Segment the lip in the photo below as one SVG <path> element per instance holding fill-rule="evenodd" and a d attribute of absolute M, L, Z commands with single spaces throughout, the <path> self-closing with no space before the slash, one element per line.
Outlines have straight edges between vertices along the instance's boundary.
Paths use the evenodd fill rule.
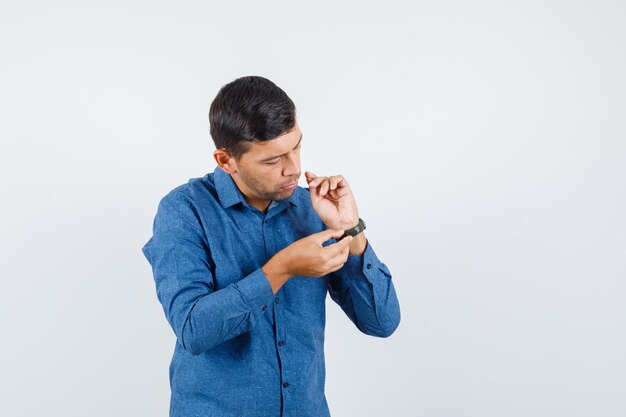
<path fill-rule="evenodd" d="M 283 186 L 280 188 L 288 190 L 295 189 L 297 185 L 297 182 L 292 183 L 285 186 Z"/>

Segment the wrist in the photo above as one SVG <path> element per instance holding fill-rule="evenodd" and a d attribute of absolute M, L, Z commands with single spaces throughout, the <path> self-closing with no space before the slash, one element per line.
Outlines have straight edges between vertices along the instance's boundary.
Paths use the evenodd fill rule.
<path fill-rule="evenodd" d="M 349 247 L 349 255 L 363 255 L 367 245 L 367 240 L 365 236 L 365 232 L 362 232 L 355 236 L 354 236 L 352 241 Z"/>
<path fill-rule="evenodd" d="M 262 269 L 272 288 L 274 294 L 293 276 L 288 271 L 287 260 L 281 252 L 279 252 L 266 263 L 261 269 Z"/>
<path fill-rule="evenodd" d="M 344 234 L 340 237 L 339 241 L 340 240 L 349 235 L 355 237 L 366 229 L 366 225 L 364 221 L 360 218 L 359 218 L 356 224 L 348 229 L 344 229 Z"/>
<path fill-rule="evenodd" d="M 354 227 L 359 223 L 360 219 L 360 218 L 357 217 L 357 218 L 349 220 L 349 221 L 342 223 L 340 228 L 346 230 L 350 229 Z"/>

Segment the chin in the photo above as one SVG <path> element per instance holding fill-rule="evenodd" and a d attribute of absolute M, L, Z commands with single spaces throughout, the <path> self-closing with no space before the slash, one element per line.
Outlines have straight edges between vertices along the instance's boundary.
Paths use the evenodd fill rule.
<path fill-rule="evenodd" d="M 292 196 L 295 191 L 297 187 L 292 190 L 284 191 L 280 191 L 275 194 L 275 196 L 274 200 L 283 200 L 287 199 Z"/>

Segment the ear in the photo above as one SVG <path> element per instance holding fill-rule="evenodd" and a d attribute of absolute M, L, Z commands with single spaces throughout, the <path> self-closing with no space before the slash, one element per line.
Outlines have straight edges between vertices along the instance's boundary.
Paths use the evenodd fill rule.
<path fill-rule="evenodd" d="M 230 153 L 229 151 L 224 148 L 220 148 L 214 151 L 213 156 L 215 160 L 219 167 L 229 174 L 233 174 L 237 172 L 237 167 L 235 159 Z"/>

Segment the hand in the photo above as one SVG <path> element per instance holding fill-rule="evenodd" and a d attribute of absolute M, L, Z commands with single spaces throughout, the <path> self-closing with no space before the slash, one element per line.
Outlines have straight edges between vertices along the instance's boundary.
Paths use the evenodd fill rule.
<path fill-rule="evenodd" d="M 350 243 L 354 237 L 349 236 L 331 245 L 324 247 L 323 243 L 332 238 L 338 238 L 343 235 L 344 230 L 329 229 L 296 241 L 279 252 L 266 263 L 262 268 L 269 281 L 275 294 L 288 279 L 295 276 L 320 277 L 340 269 L 348 259 Z"/>
<path fill-rule="evenodd" d="M 347 182 L 343 176 L 339 175 L 328 177 L 319 177 L 306 170 L 305 175 L 309 187 L 313 208 L 327 227 L 334 229 L 341 229 L 345 230 L 354 227 L 359 221 L 358 209 L 352 192 Z"/>
<path fill-rule="evenodd" d="M 296 276 L 320 277 L 341 268 L 348 258 L 349 250 L 349 245 L 353 238 L 352 236 L 345 238 L 340 241 L 325 247 L 321 244 L 332 238 L 338 238 L 344 234 L 343 230 L 328 229 L 324 231 L 310 235 L 293 243 L 281 251 L 285 257 L 285 270 L 290 276 Z"/>

